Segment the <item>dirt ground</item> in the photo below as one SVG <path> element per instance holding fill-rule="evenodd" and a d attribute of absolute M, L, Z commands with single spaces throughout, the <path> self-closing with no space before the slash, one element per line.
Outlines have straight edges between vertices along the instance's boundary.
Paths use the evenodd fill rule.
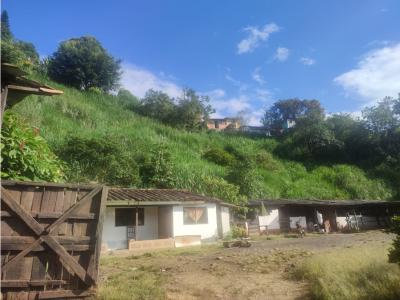
<path fill-rule="evenodd" d="M 310 235 L 303 238 L 289 238 L 275 237 L 268 239 L 264 237 L 254 240 L 250 248 L 223 248 L 219 245 L 210 245 L 199 248 L 190 248 L 165 251 L 153 254 L 146 254 L 138 256 L 134 262 L 137 268 L 156 270 L 163 279 L 163 285 L 167 299 L 298 299 L 308 299 L 306 283 L 290 280 L 289 274 L 295 263 L 320 251 L 334 251 L 342 248 L 356 246 L 371 243 L 390 243 L 391 235 L 378 231 L 370 231 L 365 233 L 349 234 Z M 117 271 L 109 267 L 100 267 L 101 274 L 110 274 Z M 125 252 L 112 253 L 121 256 L 132 255 Z"/>

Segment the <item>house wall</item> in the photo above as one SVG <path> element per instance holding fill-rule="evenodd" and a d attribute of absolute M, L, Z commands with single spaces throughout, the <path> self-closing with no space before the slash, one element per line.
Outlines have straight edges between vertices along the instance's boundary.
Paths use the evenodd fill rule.
<path fill-rule="evenodd" d="M 357 219 L 358 225 L 360 229 L 370 229 L 384 227 L 385 223 L 385 222 L 384 218 L 379 218 L 379 224 L 377 217 L 373 216 L 365 216 L 357 215 Z M 336 219 L 338 230 L 347 230 L 348 228 L 348 224 L 345 216 L 338 216 Z M 353 214 L 350 218 L 351 223 L 354 225 L 356 224 L 356 219 Z"/>
<path fill-rule="evenodd" d="M 229 207 L 223 206 L 221 206 L 221 214 L 222 232 L 223 236 L 226 236 L 230 231 L 230 214 Z"/>
<path fill-rule="evenodd" d="M 300 224 L 304 229 L 308 227 L 307 226 L 306 217 L 304 216 L 298 216 L 294 217 L 290 217 L 290 229 L 296 229 L 296 223 L 299 222 Z"/>
<path fill-rule="evenodd" d="M 207 207 L 208 219 L 208 224 L 203 224 L 183 225 L 183 205 L 175 206 L 173 208 L 173 231 L 174 237 L 178 236 L 191 235 L 200 235 L 202 239 L 216 239 L 218 236 L 217 224 L 216 203 L 209 203 L 204 205 L 187 205 L 187 207 Z"/>
<path fill-rule="evenodd" d="M 268 214 L 267 216 L 259 216 L 259 222 L 260 230 L 262 231 L 267 229 L 270 230 L 278 230 L 280 229 L 279 216 L 279 210 L 277 209 L 272 209 Z"/>
<path fill-rule="evenodd" d="M 128 247 L 127 234 L 127 226 L 115 226 L 115 207 L 106 207 L 105 217 L 104 221 L 102 237 L 103 245 L 108 249 L 112 250 L 117 249 L 125 249 Z M 143 240 L 158 239 L 158 207 L 144 207 L 144 226 L 138 226 L 137 235 L 139 240 Z"/>

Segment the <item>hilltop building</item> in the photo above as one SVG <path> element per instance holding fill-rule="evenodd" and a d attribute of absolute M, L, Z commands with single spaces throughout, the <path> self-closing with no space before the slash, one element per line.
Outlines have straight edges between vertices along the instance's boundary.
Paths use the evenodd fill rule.
<path fill-rule="evenodd" d="M 232 118 L 229 117 L 225 118 L 217 118 L 209 119 L 207 122 L 207 128 L 210 130 L 220 131 L 227 130 L 237 130 L 240 128 L 241 124 L 240 120 L 237 118 Z"/>

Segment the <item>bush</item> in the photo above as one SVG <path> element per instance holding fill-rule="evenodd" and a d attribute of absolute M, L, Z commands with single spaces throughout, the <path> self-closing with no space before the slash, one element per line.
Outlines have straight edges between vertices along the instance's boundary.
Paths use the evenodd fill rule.
<path fill-rule="evenodd" d="M 232 238 L 243 238 L 247 236 L 247 233 L 245 228 L 241 226 L 240 226 L 235 225 L 231 227 L 231 232 Z"/>
<path fill-rule="evenodd" d="M 85 36 L 83 37 L 70 39 L 61 43 L 56 51 L 50 58 L 48 64 L 48 73 L 51 78 L 56 81 L 76 88 L 87 90 L 92 87 L 96 87 L 106 92 L 116 88 L 120 77 L 120 61 L 113 58 L 94 37 Z"/>
<path fill-rule="evenodd" d="M 150 156 L 142 158 L 142 164 L 140 168 L 140 174 L 143 180 L 143 184 L 148 187 L 165 188 L 170 188 L 174 187 L 175 181 L 173 175 L 173 165 L 171 159 L 171 155 L 169 150 L 163 142 L 159 144 L 154 146 L 150 152 Z"/>
<path fill-rule="evenodd" d="M 16 115 L 8 111 L 4 116 L 1 134 L 1 163 L 2 165 L 1 178 L 5 179 L 43 181 L 53 181 L 58 182 L 63 180 L 63 166 L 61 162 L 57 157 L 50 149 L 45 140 L 40 136 L 38 128 L 30 128 Z"/>
<path fill-rule="evenodd" d="M 270 170 L 270 171 L 279 169 L 279 165 L 274 159 L 271 153 L 265 151 L 261 151 L 256 154 L 255 160 L 258 166 L 265 169 L 266 170 Z"/>
<path fill-rule="evenodd" d="M 395 233 L 396 235 L 395 239 L 393 241 L 392 246 L 389 250 L 389 262 L 393 263 L 397 263 L 400 267 L 400 216 L 396 216 L 392 218 L 392 225 L 390 229 L 389 228 L 389 232 Z"/>
<path fill-rule="evenodd" d="M 194 191 L 213 197 L 220 199 L 232 204 L 238 205 L 242 205 L 246 203 L 246 199 L 239 194 L 239 187 L 229 183 L 221 178 L 209 176 L 202 176 L 197 182 L 197 183 L 194 187 Z"/>
<path fill-rule="evenodd" d="M 253 162 L 249 159 L 245 159 L 236 162 L 230 169 L 226 179 L 231 183 L 239 186 L 239 190 L 241 195 L 247 196 L 249 198 L 257 198 L 262 196 L 263 192 L 263 178 L 257 173 Z"/>
<path fill-rule="evenodd" d="M 111 185 L 136 186 L 140 184 L 139 170 L 135 161 L 131 156 L 127 155 L 113 139 L 107 136 L 87 138 L 75 136 L 70 136 L 62 146 L 58 150 L 59 156 L 66 161 L 70 169 L 68 173 L 69 179 L 75 181 L 94 181 Z"/>
<path fill-rule="evenodd" d="M 212 148 L 208 150 L 203 154 L 203 158 L 207 159 L 207 160 L 215 163 L 222 166 L 227 166 L 231 165 L 235 162 L 235 158 L 233 155 L 226 151 L 222 149 L 218 148 Z"/>

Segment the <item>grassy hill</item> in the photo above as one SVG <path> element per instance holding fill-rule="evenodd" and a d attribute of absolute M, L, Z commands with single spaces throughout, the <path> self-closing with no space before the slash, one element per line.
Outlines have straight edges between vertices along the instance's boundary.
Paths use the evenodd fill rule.
<path fill-rule="evenodd" d="M 259 189 L 257 197 L 276 198 L 347 199 L 391 199 L 394 194 L 393 188 L 381 179 L 369 177 L 366 171 L 351 165 L 315 165 L 283 160 L 272 154 L 278 142 L 271 138 L 254 138 L 211 132 L 187 132 L 169 127 L 147 118 L 142 117 L 121 106 L 118 97 L 90 92 L 83 92 L 54 83 L 41 78 L 40 80 L 64 91 L 64 95 L 53 97 L 30 96 L 16 106 L 12 110 L 23 117 L 29 125 L 40 128 L 40 133 L 47 141 L 52 149 L 57 152 L 70 136 L 91 137 L 107 137 L 117 141 L 119 147 L 125 154 L 136 159 L 160 143 L 165 144 L 170 151 L 173 164 L 174 187 L 187 189 L 231 200 L 231 193 L 237 193 L 236 187 L 225 181 L 229 168 L 210 162 L 203 157 L 204 152 L 211 148 L 230 148 L 253 159 L 256 163 L 255 172 Z M 78 177 L 71 176 L 66 180 L 73 181 Z M 73 168 L 72 163 L 66 162 Z"/>

